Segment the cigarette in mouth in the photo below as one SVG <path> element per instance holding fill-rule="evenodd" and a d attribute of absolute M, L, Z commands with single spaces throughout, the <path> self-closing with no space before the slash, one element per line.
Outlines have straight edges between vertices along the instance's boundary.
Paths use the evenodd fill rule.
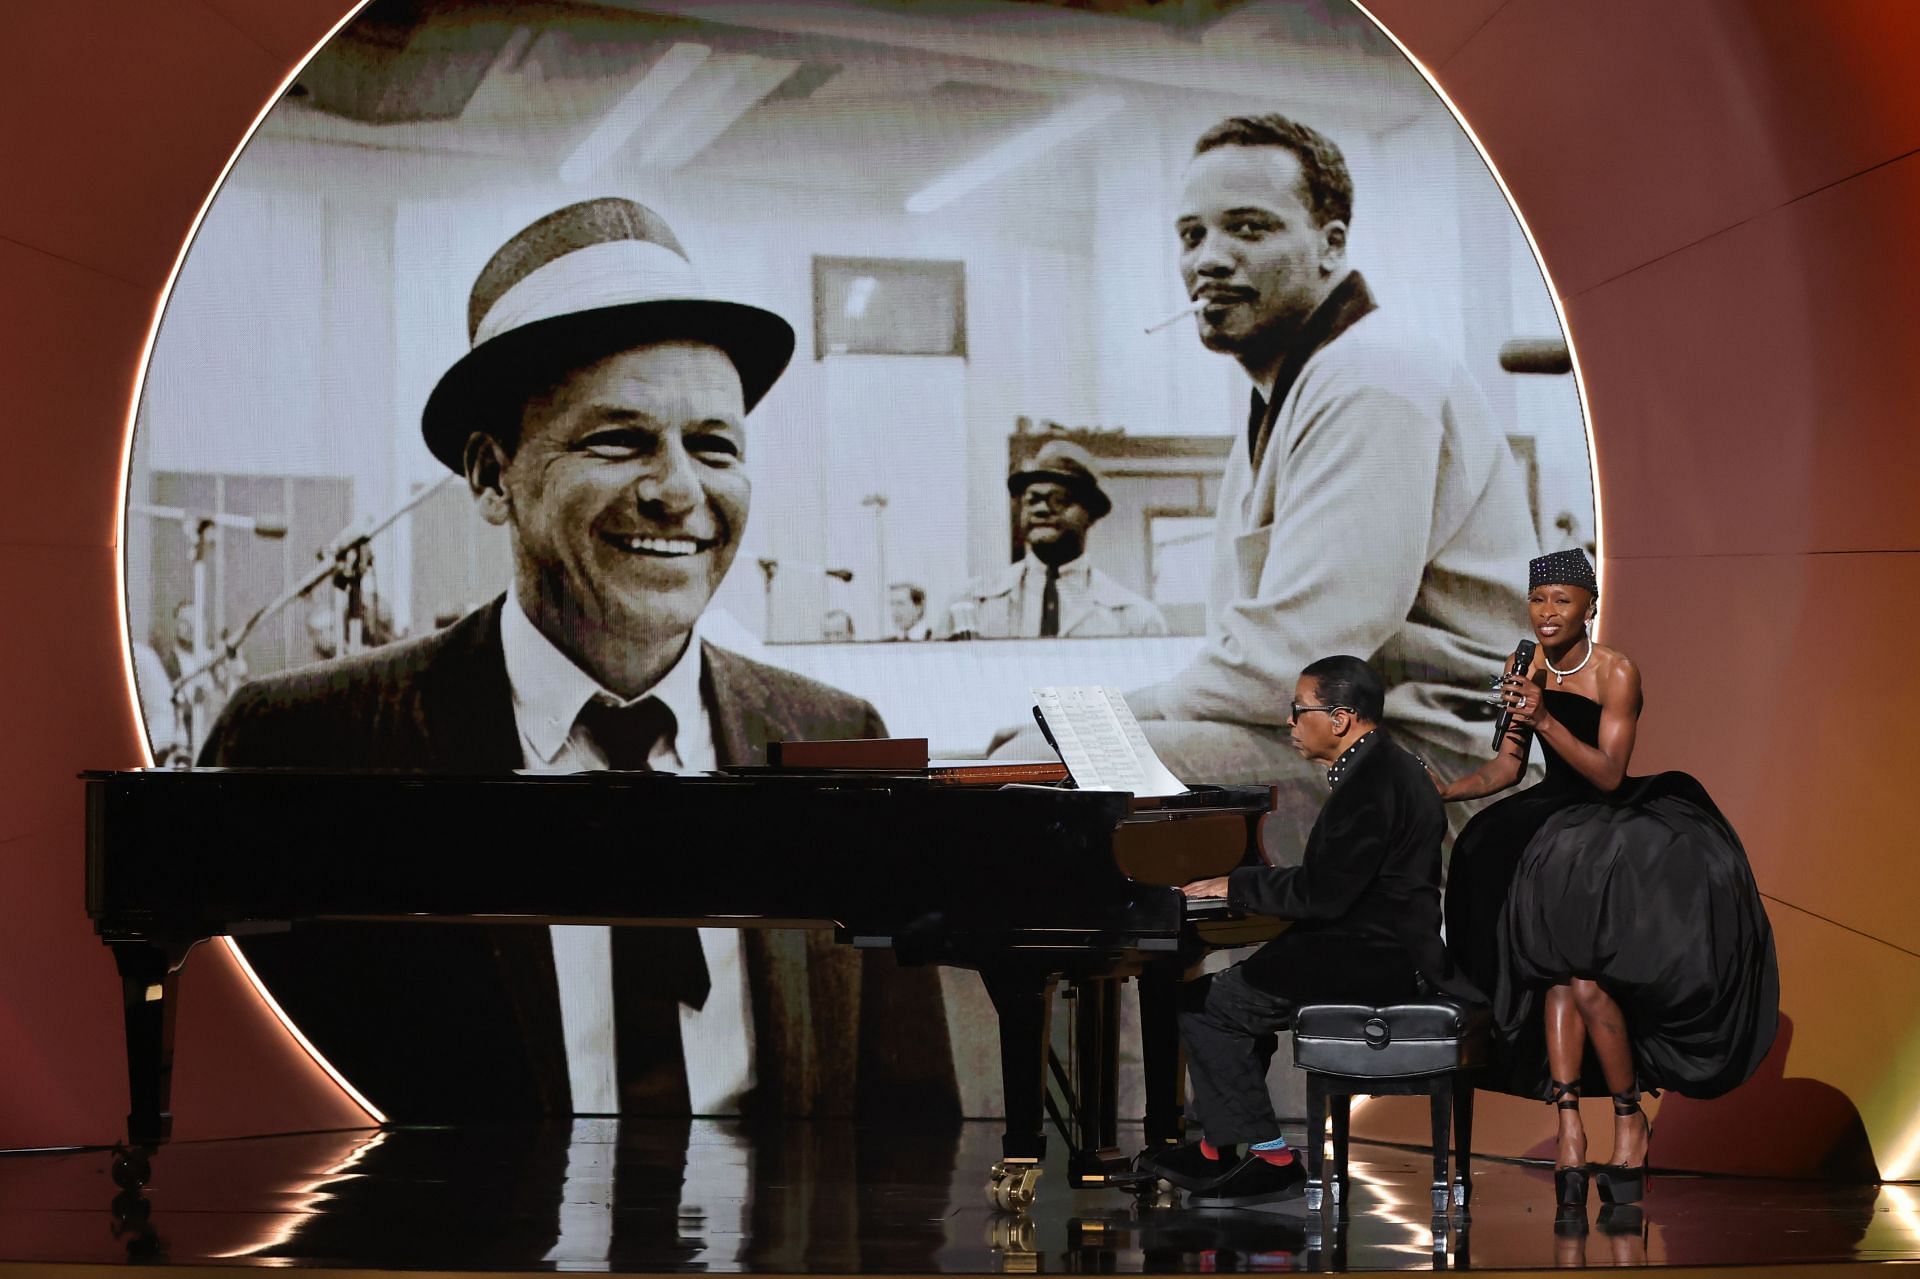
<path fill-rule="evenodd" d="M 1208 305 L 1208 299 L 1204 298 L 1194 301 L 1172 314 L 1145 328 L 1144 333 L 1150 335 L 1166 328 L 1189 316 L 1194 315 Z"/>

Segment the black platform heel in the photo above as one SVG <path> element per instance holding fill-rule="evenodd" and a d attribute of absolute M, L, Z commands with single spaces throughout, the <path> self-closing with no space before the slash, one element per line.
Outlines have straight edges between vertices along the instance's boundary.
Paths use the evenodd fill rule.
<path fill-rule="evenodd" d="M 1643 1160 L 1639 1165 L 1612 1164 L 1599 1166 L 1595 1169 L 1595 1178 L 1601 1199 L 1607 1204 L 1636 1204 L 1645 1197 L 1650 1177 L 1645 1156 Z M 1620 1119 L 1638 1114 L 1646 1130 L 1648 1155 L 1650 1153 L 1651 1125 L 1640 1105 L 1640 1090 L 1636 1087 L 1612 1095 L 1614 1115 Z"/>
<path fill-rule="evenodd" d="M 1591 1178 L 1587 1166 L 1563 1167 L 1555 1166 L 1554 1174 L 1557 1209 L 1555 1223 L 1556 1233 L 1584 1232 L 1587 1226 L 1585 1211 Z M 1547 1100 L 1558 1110 L 1577 1110 L 1580 1099 L 1580 1082 L 1550 1081 L 1550 1093 Z"/>

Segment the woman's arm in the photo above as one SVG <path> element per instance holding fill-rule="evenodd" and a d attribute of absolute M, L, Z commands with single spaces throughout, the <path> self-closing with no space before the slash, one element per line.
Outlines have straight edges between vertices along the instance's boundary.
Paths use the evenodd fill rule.
<path fill-rule="evenodd" d="M 1523 776 L 1528 745 L 1528 735 L 1516 726 L 1508 731 L 1502 741 L 1500 750 L 1493 759 L 1476 770 L 1450 783 L 1445 782 L 1428 768 L 1443 801 L 1452 802 L 1481 798 L 1513 786 Z"/>
<path fill-rule="evenodd" d="M 1643 705 L 1641 679 L 1636 666 L 1624 654 L 1608 652 L 1608 664 L 1599 681 L 1601 716 L 1596 745 L 1587 745 L 1539 706 L 1528 717 L 1537 735 L 1590 783 L 1605 793 L 1619 788 L 1626 775 L 1635 743 L 1638 719 Z M 1516 721 L 1522 720 L 1522 713 L 1515 712 Z"/>

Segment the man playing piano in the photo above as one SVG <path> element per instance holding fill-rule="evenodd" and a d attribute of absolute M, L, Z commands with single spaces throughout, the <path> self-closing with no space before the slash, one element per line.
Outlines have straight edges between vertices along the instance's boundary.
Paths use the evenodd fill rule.
<path fill-rule="evenodd" d="M 466 480 L 482 517 L 509 531 L 512 589 L 442 632 L 351 658 L 295 670 L 242 687 L 213 730 L 201 763 L 253 767 L 338 767 L 471 773 L 616 769 L 686 772 L 764 761 L 768 741 L 884 736 L 878 713 L 859 698 L 696 640 L 693 628 L 734 559 L 750 508 L 746 417 L 789 363 L 793 329 L 773 312 L 708 296 L 669 226 L 650 208 L 602 198 L 561 208 L 517 233 L 479 273 L 468 303 L 470 351 L 441 377 L 422 414 L 427 448 Z M 952 1111 L 956 1091 L 935 975 L 861 957 L 823 936 L 670 928 L 331 925 L 248 943 L 247 953 L 294 1020 L 354 1083 L 395 1120 L 507 1113 L 845 1113 L 881 1097 Z M 755 851 L 703 847 L 697 831 L 636 830 L 628 847 L 604 849 L 610 870 Z M 543 849 L 508 850 L 537 875 Z"/>
<path fill-rule="evenodd" d="M 1289 929 L 1241 963 L 1184 987 L 1179 1022 L 1193 1088 L 1191 1112 L 1203 1129 L 1200 1141 L 1142 1157 L 1143 1166 L 1196 1195 L 1190 1202 L 1233 1206 L 1281 1198 L 1305 1182 L 1304 1168 L 1283 1139 L 1265 1082 L 1278 1031 L 1290 1029 L 1295 1009 L 1309 1002 L 1389 1003 L 1437 991 L 1478 1002 L 1480 994 L 1454 974 L 1441 939 L 1441 841 L 1446 832 L 1445 813 L 1423 765 L 1380 728 L 1386 691 L 1379 675 L 1358 657 L 1336 656 L 1313 661 L 1297 680 L 1288 720 L 1291 745 L 1310 763 L 1325 768 L 1329 791 L 1297 867 L 1252 866 L 1184 886 L 1188 898 L 1224 898 L 1247 912 L 1295 921 Z"/>

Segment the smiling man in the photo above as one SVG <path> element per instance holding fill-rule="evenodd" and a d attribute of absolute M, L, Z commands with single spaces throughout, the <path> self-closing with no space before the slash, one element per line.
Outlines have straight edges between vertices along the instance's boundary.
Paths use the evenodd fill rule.
<path fill-rule="evenodd" d="M 1127 697 L 1155 749 L 1178 776 L 1197 781 L 1279 782 L 1295 834 L 1276 854 L 1292 860 L 1318 806 L 1315 784 L 1289 745 L 1285 727 L 1291 681 L 1314 653 L 1334 649 L 1366 656 L 1386 678 L 1385 720 L 1410 747 L 1437 760 L 1476 760 L 1485 752 L 1485 683 L 1510 647 L 1521 602 L 1504 566 L 1531 556 L 1537 544 L 1523 477 L 1470 374 L 1425 337 L 1396 322 L 1346 259 L 1355 188 L 1340 149 L 1323 134 L 1279 115 L 1227 119 L 1198 139 L 1173 218 L 1183 284 L 1196 303 L 1198 336 L 1208 349 L 1234 358 L 1251 382 L 1248 417 L 1226 464 L 1217 504 L 1205 647 L 1179 674 Z"/>
<path fill-rule="evenodd" d="M 464 476 L 482 518 L 508 531 L 514 569 L 510 591 L 442 632 L 367 654 L 294 671 L 243 687 L 215 729 L 202 763 L 254 767 L 325 766 L 471 773 L 616 769 L 686 772 L 764 763 L 768 741 L 883 736 L 879 715 L 864 700 L 697 640 L 693 629 L 734 560 L 750 511 L 747 416 L 789 362 L 795 335 L 777 314 L 705 294 L 672 230 L 652 209 L 604 198 L 563 208 L 520 231 L 483 268 L 469 298 L 470 351 L 441 378 L 423 413 L 423 437 L 435 457 Z M 754 1108 L 832 1114 L 900 1085 L 922 1106 L 954 1094 L 937 984 L 930 970 L 903 970 L 806 933 L 782 939 L 732 930 L 330 926 L 248 944 L 248 954 L 299 1025 L 390 1116 L 403 1120 L 519 1112 L 733 1114 Z M 633 849 L 608 848 L 608 857 L 714 857 L 695 831 L 636 831 Z M 897 1015 L 861 1018 L 862 993 Z"/>

